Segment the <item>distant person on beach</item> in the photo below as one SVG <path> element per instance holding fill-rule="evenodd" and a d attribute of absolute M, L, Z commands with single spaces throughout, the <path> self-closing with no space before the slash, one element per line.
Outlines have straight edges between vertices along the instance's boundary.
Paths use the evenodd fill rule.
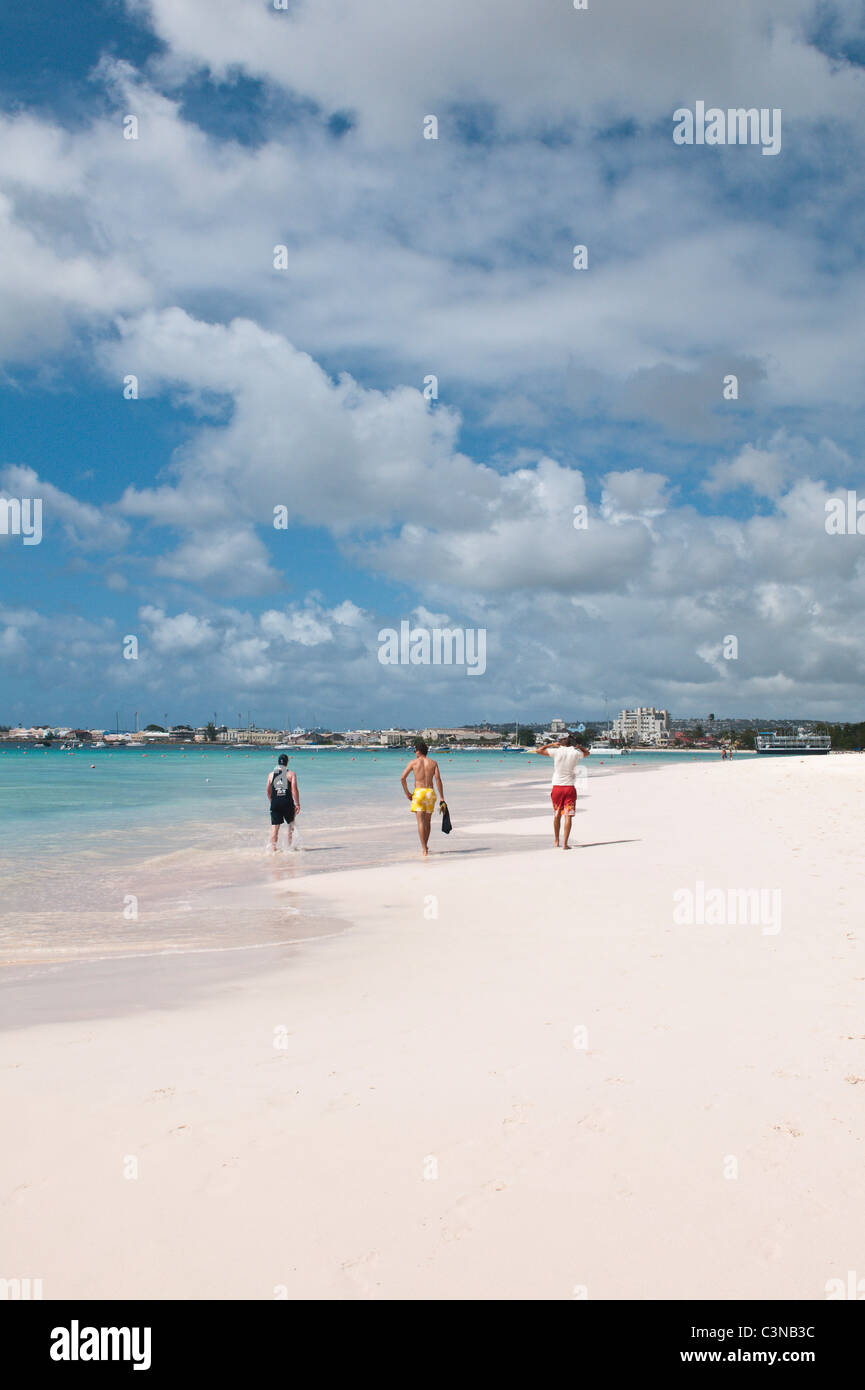
<path fill-rule="evenodd" d="M 277 765 L 269 775 L 267 782 L 267 795 L 270 807 L 271 825 L 270 850 L 276 852 L 280 825 L 286 824 L 287 848 L 291 848 L 293 836 L 293 826 L 296 815 L 300 813 L 299 791 L 295 772 L 288 769 L 288 756 L 280 753 Z"/>
<path fill-rule="evenodd" d="M 434 782 L 440 799 L 444 797 L 441 776 L 437 762 L 428 757 L 428 746 L 422 738 L 417 738 L 414 743 L 416 756 L 406 767 L 401 778 L 401 783 L 406 796 L 410 801 L 410 810 L 416 813 L 419 838 L 423 857 L 428 857 L 428 845 L 431 823 L 431 817 L 436 805 L 436 792 L 433 788 Z M 412 772 L 415 780 L 413 793 L 408 790 L 407 779 Z"/>
<path fill-rule="evenodd" d="M 554 764 L 551 793 L 554 814 L 553 819 L 554 841 L 555 847 L 560 847 L 560 833 L 563 829 L 562 849 L 568 850 L 573 816 L 576 805 L 576 787 L 575 782 L 576 770 L 582 759 L 588 755 L 588 750 L 577 734 L 570 733 L 566 738 L 555 743 L 544 745 L 534 751 L 539 755 L 552 757 Z"/>

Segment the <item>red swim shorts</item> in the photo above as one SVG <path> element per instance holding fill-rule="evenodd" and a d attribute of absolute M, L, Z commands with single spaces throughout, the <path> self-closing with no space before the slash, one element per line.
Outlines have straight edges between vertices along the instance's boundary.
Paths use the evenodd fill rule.
<path fill-rule="evenodd" d="M 551 797 L 554 809 L 558 813 L 574 811 L 576 803 L 576 790 L 574 786 L 566 785 L 553 785 L 551 792 Z"/>

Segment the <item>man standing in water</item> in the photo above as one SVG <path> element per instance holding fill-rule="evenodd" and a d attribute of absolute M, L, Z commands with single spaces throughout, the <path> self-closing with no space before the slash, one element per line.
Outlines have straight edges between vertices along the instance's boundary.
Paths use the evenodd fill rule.
<path fill-rule="evenodd" d="M 554 762 L 551 796 L 554 811 L 553 824 L 555 847 L 559 847 L 561 823 L 564 821 L 562 849 L 568 850 L 573 815 L 576 807 L 576 790 L 575 781 L 576 771 L 582 759 L 588 755 L 588 751 L 577 735 L 570 733 L 566 738 L 554 744 L 546 744 L 534 751 L 539 755 L 552 757 Z"/>
<path fill-rule="evenodd" d="M 437 789 L 439 798 L 443 800 L 443 787 L 438 764 L 428 757 L 428 744 L 419 736 L 414 743 L 416 756 L 407 766 L 402 775 L 401 783 L 406 796 L 410 801 L 410 810 L 416 813 L 419 838 L 423 857 L 428 857 L 428 842 L 431 824 L 431 816 L 435 809 L 436 801 L 436 792 L 433 788 L 433 782 Z M 415 780 L 414 791 L 410 793 L 407 784 L 407 779 L 413 771 Z"/>
<path fill-rule="evenodd" d="M 271 825 L 270 848 L 272 852 L 276 852 L 280 825 L 286 823 L 287 847 L 291 849 L 295 816 L 300 812 L 299 794 L 296 775 L 293 770 L 289 771 L 287 755 L 280 753 L 277 766 L 269 775 L 267 783 L 267 795 L 270 806 Z"/>

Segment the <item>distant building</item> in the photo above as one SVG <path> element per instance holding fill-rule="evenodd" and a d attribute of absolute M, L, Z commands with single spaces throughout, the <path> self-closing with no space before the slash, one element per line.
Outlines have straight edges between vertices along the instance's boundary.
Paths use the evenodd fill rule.
<path fill-rule="evenodd" d="M 431 744 L 451 743 L 476 745 L 485 744 L 497 744 L 502 742 L 503 737 L 501 733 L 490 730 L 481 730 L 465 728 L 427 728 L 422 731 L 424 739 Z"/>
<path fill-rule="evenodd" d="M 639 707 L 632 710 L 622 710 L 613 723 L 612 738 L 626 742 L 651 745 L 669 744 L 670 740 L 670 716 L 667 710 L 657 710 L 653 707 Z"/>
<path fill-rule="evenodd" d="M 279 742 L 285 741 L 278 732 L 271 730 L 260 730 L 253 728 L 226 728 L 217 731 L 217 741 L 231 744 L 238 743 L 261 745 L 273 745 Z M 186 737 L 192 738 L 191 731 Z"/>
<path fill-rule="evenodd" d="M 559 718 L 555 718 L 550 721 L 550 733 L 554 735 L 562 735 L 566 730 L 565 722 Z"/>

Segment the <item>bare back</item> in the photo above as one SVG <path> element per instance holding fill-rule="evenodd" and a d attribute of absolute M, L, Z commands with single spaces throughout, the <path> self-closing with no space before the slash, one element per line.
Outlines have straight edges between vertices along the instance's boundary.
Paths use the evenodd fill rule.
<path fill-rule="evenodd" d="M 424 756 L 418 755 L 410 766 L 415 775 L 415 788 L 432 788 L 434 778 L 438 772 L 438 766 L 434 759 Z"/>

